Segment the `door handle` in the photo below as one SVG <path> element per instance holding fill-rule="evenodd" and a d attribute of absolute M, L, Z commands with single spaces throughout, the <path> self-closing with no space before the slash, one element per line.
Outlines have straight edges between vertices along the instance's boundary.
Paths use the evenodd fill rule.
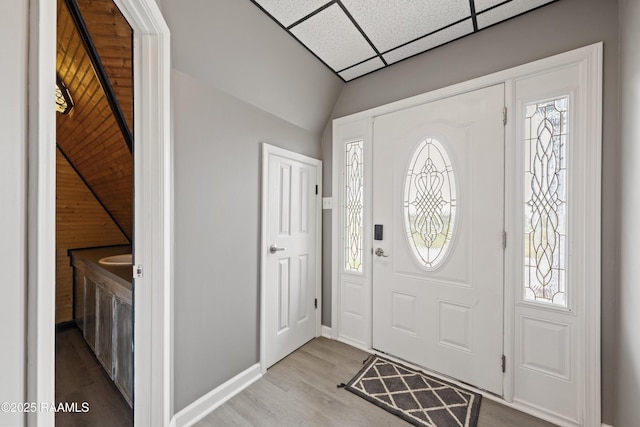
<path fill-rule="evenodd" d="M 279 251 L 283 251 L 286 249 L 284 248 L 280 248 L 275 244 L 271 244 L 269 248 L 269 252 L 272 254 L 274 254 Z"/>
<path fill-rule="evenodd" d="M 376 248 L 375 253 L 378 257 L 389 257 L 389 255 L 385 255 L 384 250 L 381 248 Z"/>

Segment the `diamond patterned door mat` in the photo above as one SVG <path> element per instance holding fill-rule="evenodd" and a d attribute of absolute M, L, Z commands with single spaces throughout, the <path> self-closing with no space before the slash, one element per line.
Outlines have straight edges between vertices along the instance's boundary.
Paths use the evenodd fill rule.
<path fill-rule="evenodd" d="M 481 400 L 481 395 L 460 387 L 456 385 L 381 357 L 376 355 L 372 355 L 357 375 L 346 385 L 346 389 L 363 398 L 417 426 L 442 427 L 458 426 L 467 427 L 475 427 L 477 424 Z"/>

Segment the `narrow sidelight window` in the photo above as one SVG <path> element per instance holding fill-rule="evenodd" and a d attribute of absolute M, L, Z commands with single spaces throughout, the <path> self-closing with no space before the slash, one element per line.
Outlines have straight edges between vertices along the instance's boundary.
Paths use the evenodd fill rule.
<path fill-rule="evenodd" d="M 344 267 L 345 271 L 354 272 L 362 272 L 363 228 L 363 182 L 364 178 L 363 163 L 363 140 L 346 143 L 345 170 L 345 198 L 344 213 L 345 235 Z"/>
<path fill-rule="evenodd" d="M 568 97 L 530 104 L 525 107 L 525 136 L 524 216 L 524 300 L 566 306 L 567 228 L 567 161 L 566 157 Z"/>

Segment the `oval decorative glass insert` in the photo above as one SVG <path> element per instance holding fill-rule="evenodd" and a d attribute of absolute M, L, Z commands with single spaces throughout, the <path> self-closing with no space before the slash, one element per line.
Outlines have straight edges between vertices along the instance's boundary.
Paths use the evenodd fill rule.
<path fill-rule="evenodd" d="M 447 152 L 441 143 L 432 137 L 421 142 L 414 151 L 408 166 L 404 190 L 404 220 L 408 243 L 416 257 L 417 261 L 427 269 L 436 269 L 446 257 L 453 235 L 455 222 L 456 204 L 456 190 L 455 179 L 452 163 Z"/>

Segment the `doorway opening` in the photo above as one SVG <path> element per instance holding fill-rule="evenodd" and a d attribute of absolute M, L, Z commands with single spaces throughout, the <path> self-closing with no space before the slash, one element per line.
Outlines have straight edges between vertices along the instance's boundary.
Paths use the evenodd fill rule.
<path fill-rule="evenodd" d="M 133 327 L 136 340 L 134 363 L 135 412 L 134 425 L 169 425 L 171 416 L 171 306 L 170 302 L 172 261 L 170 244 L 172 216 L 172 160 L 170 114 L 170 56 L 169 31 L 156 2 L 152 0 L 115 0 L 116 5 L 133 29 L 134 87 L 136 127 L 133 131 L 137 155 L 133 160 L 134 175 L 133 192 L 135 212 L 131 223 L 136 232 L 132 250 L 136 255 L 135 262 L 136 272 L 132 300 L 137 319 Z M 56 4 L 43 0 L 32 0 L 30 9 L 31 21 L 39 24 L 30 26 L 29 156 L 28 223 L 28 318 L 27 351 L 30 356 L 27 368 L 27 399 L 36 402 L 53 402 L 55 398 L 55 346 L 53 333 L 55 322 L 55 183 L 56 148 L 55 113 L 51 107 L 51 95 L 55 89 L 56 53 Z M 28 413 L 27 422 L 31 425 L 54 425 L 54 412 Z"/>
<path fill-rule="evenodd" d="M 560 425 L 595 425 L 600 423 L 600 265 L 602 44 L 596 44 L 334 120 L 333 193 L 335 208 L 332 213 L 333 280 L 332 295 L 332 337 L 370 351 L 380 350 L 434 371 L 442 372 L 474 385 L 491 399 Z M 419 117 L 417 124 L 407 114 L 497 85 L 504 85 L 504 108 L 493 108 L 492 120 L 504 127 L 504 151 L 463 172 L 491 171 L 504 176 L 504 184 L 488 186 L 505 201 L 488 198 L 488 204 L 498 206 L 498 211 L 466 220 L 479 235 L 495 219 L 503 219 L 504 227 L 492 227 L 490 234 L 480 239 L 481 247 L 462 243 L 479 260 L 498 247 L 497 256 L 482 264 L 504 277 L 503 293 L 489 292 L 488 299 L 495 299 L 497 321 L 483 331 L 482 347 L 490 340 L 497 342 L 486 365 L 492 368 L 493 386 L 482 380 L 468 379 L 465 362 L 449 365 L 454 356 L 437 358 L 433 353 L 454 352 L 460 360 L 475 351 L 472 329 L 477 317 L 470 314 L 481 301 L 478 296 L 471 304 L 462 300 L 464 293 L 483 280 L 483 274 L 472 274 L 471 286 L 455 278 L 466 271 L 458 268 L 445 278 L 447 290 L 457 289 L 454 295 L 433 292 L 433 277 L 445 272 L 462 240 L 455 230 L 465 205 L 472 210 L 486 203 L 483 198 L 470 205 L 460 198 L 464 189 L 476 188 L 454 173 L 461 161 L 449 139 L 433 130 L 456 121 L 441 117 L 442 109 Z M 417 136 L 410 134 L 431 121 L 429 132 Z M 349 206 L 358 206 L 357 216 L 350 216 Z M 485 151 L 481 150 L 471 157 L 481 159 Z M 360 190 L 353 193 L 354 181 Z M 483 191 L 472 191 L 472 198 Z"/>
<path fill-rule="evenodd" d="M 372 221 L 384 229 L 375 241 L 372 268 L 373 323 L 372 348 L 379 350 L 498 395 L 503 395 L 503 374 L 500 363 L 503 352 L 503 247 L 501 236 L 504 229 L 504 124 L 500 113 L 504 108 L 504 84 L 498 84 L 377 117 L 374 124 Z"/>
<path fill-rule="evenodd" d="M 91 423 L 95 420 L 111 420 L 110 424 L 133 425 L 133 279 L 132 275 L 133 217 L 133 131 L 134 127 L 133 82 L 133 30 L 112 0 L 77 1 L 73 0 L 57 0 L 56 84 L 59 92 L 56 122 L 56 402 L 68 402 L 81 399 L 89 410 L 77 413 L 56 412 L 56 424 Z M 107 258 L 121 255 L 130 255 L 121 259 Z"/>

